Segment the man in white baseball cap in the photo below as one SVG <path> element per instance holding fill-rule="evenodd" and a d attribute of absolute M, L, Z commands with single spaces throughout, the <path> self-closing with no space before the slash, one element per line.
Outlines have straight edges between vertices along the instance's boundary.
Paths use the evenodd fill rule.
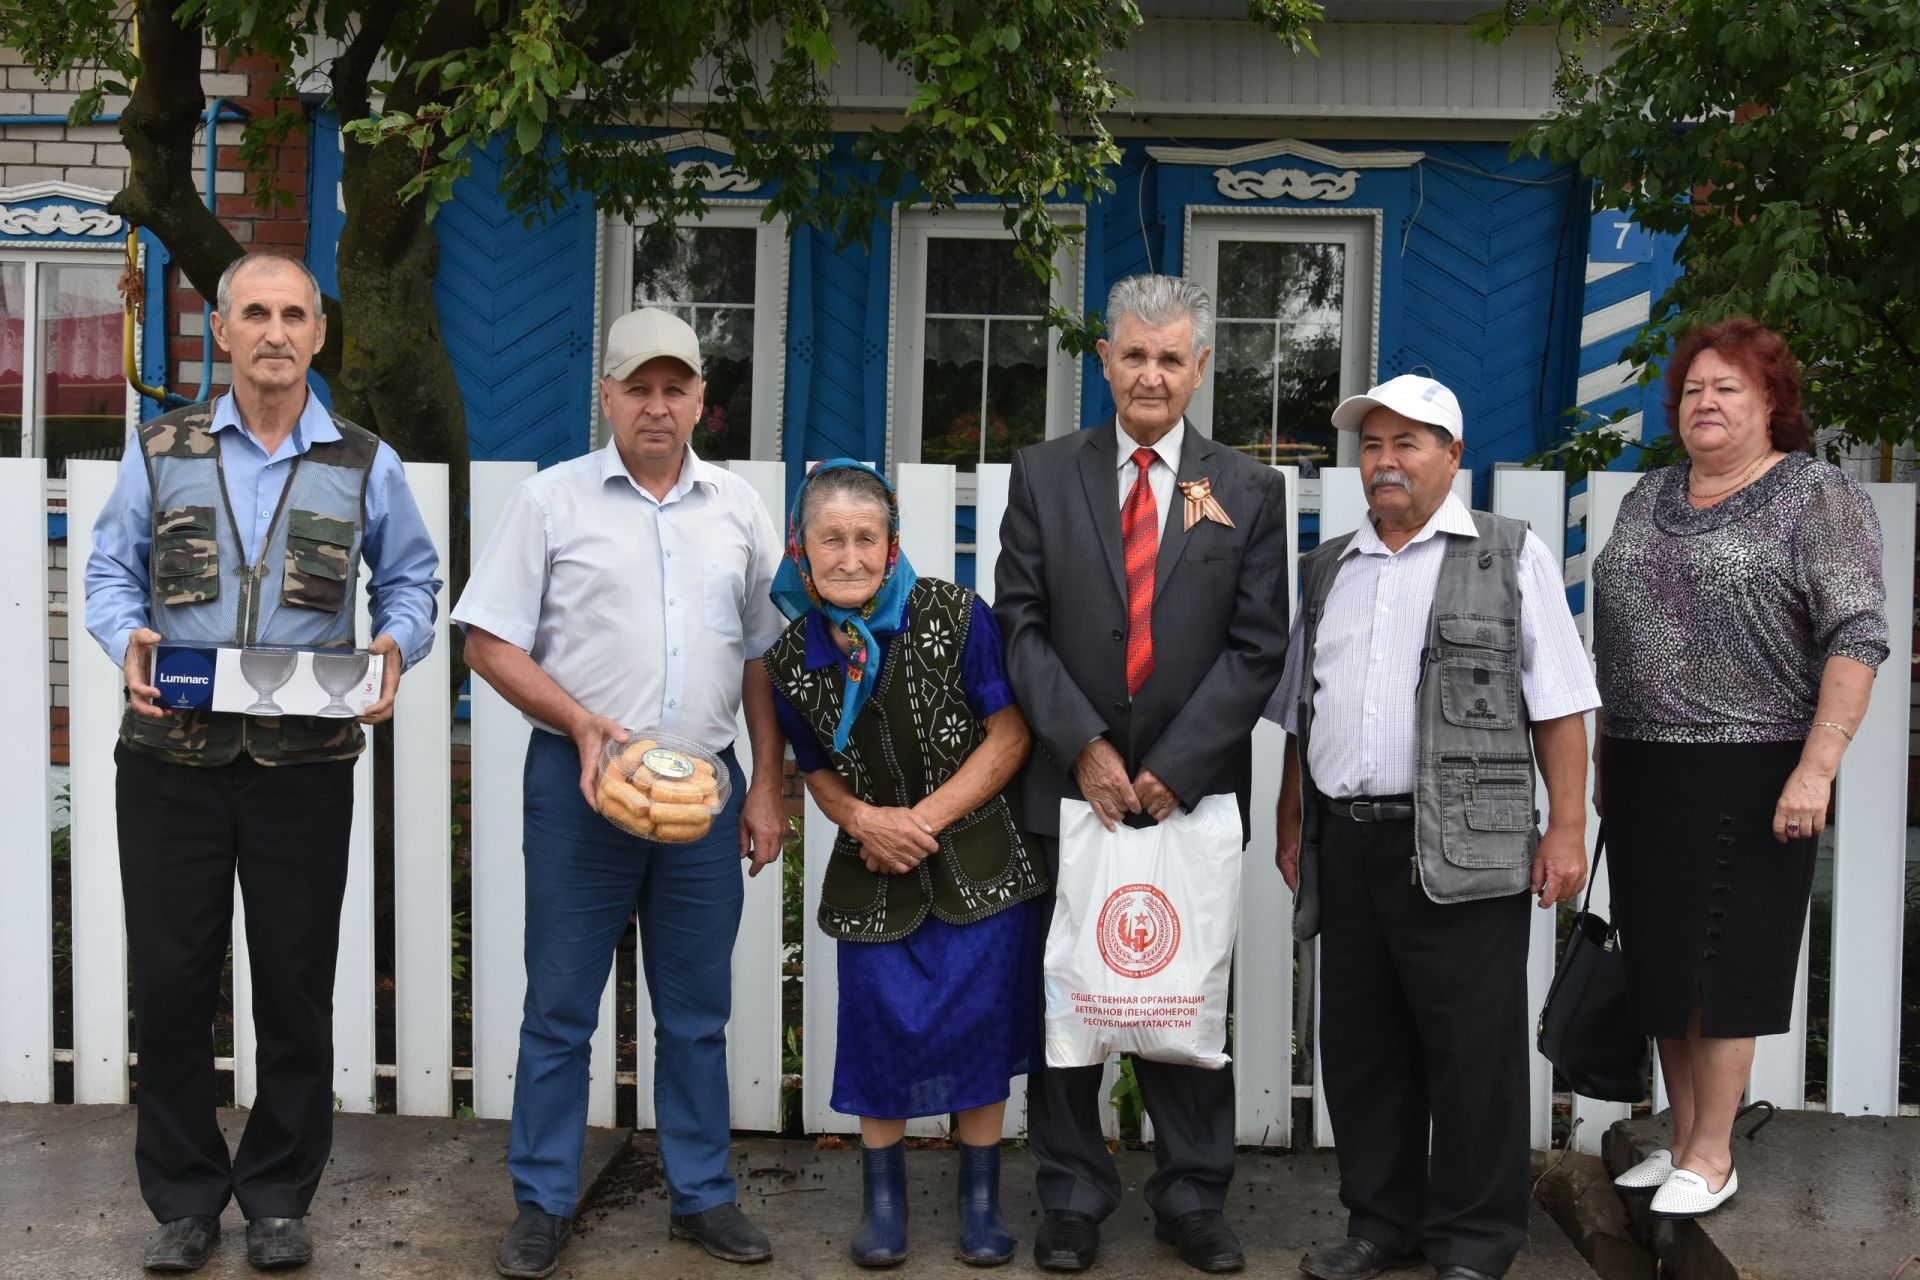
<path fill-rule="evenodd" d="M 1332 423 L 1338 429 L 1357 432 L 1373 409 L 1386 408 L 1403 417 L 1445 429 L 1453 442 L 1462 440 L 1463 416 L 1457 399 L 1451 390 L 1435 379 L 1413 374 L 1403 374 L 1374 387 L 1364 394 L 1348 397 L 1337 406 L 1332 415 Z"/>
<path fill-rule="evenodd" d="M 1585 712 L 1599 703 L 1552 555 L 1523 522 L 1469 510 L 1450 490 L 1462 456 L 1463 416 L 1456 396 L 1436 379 L 1404 374 L 1340 403 L 1331 421 L 1356 434 L 1370 518 L 1356 532 L 1330 538 L 1301 562 L 1301 600 L 1281 684 L 1266 712 L 1290 733 L 1278 812 L 1278 863 L 1295 896 L 1295 936 L 1321 939 L 1321 1033 L 1327 1106 L 1340 1139 L 1341 1200 L 1349 1211 L 1346 1239 L 1307 1253 L 1299 1267 L 1317 1280 L 1362 1280 L 1386 1269 L 1431 1263 L 1439 1280 L 1487 1280 L 1504 1275 L 1524 1240 L 1529 1210 L 1526 1022 L 1527 893 L 1546 907 L 1577 892 L 1584 879 Z M 1551 800 L 1545 836 L 1536 829 L 1535 760 Z"/>
<path fill-rule="evenodd" d="M 755 489 L 736 475 L 699 458 L 687 442 L 704 409 L 701 350 L 693 328 L 665 310 L 639 309 L 610 326 L 599 396 L 611 432 L 606 447 L 529 477 L 511 495 L 452 615 L 464 629 L 467 662 L 531 722 L 524 791 L 526 991 L 507 1165 L 519 1214 L 496 1252 L 500 1275 L 536 1279 L 556 1270 L 579 1195 L 591 1037 L 613 957 L 630 915 L 637 916 L 654 1024 L 654 1103 L 669 1203 L 669 1233 L 730 1262 L 759 1262 L 772 1256 L 769 1238 L 740 1210 L 732 1170 L 725 1028 L 731 1013 L 731 958 L 743 902 L 741 860 L 755 873 L 778 856 L 786 824 L 778 792 L 784 749 L 761 656 L 785 625 L 768 592 L 783 543 Z M 602 748 L 633 731 L 674 733 L 717 755 L 731 780 L 731 796 L 703 839 L 672 845 L 632 836 L 599 816 L 596 796 Z M 748 787 L 734 747 L 737 717 L 744 707 L 753 771 Z"/>

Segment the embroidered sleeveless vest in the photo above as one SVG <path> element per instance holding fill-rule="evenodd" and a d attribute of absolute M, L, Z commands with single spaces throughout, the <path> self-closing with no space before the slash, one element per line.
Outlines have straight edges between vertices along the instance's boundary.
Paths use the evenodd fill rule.
<path fill-rule="evenodd" d="M 853 726 L 846 751 L 833 753 L 833 765 L 859 799 L 878 806 L 912 806 L 946 782 L 985 739 L 986 731 L 967 702 L 959 668 L 972 617 L 973 592 L 949 583 L 922 577 L 909 595 L 909 627 L 890 641 L 878 681 Z M 860 857 L 860 844 L 843 830 L 837 835 L 825 874 L 817 922 L 828 935 L 848 941 L 890 942 L 907 936 L 930 914 L 954 924 L 968 924 L 1048 891 L 1044 869 L 1023 836 L 1009 788 L 940 833 L 939 851 L 907 876 L 870 872 Z M 842 664 L 810 670 L 805 666 L 805 618 L 791 624 L 762 660 L 773 681 L 825 744 L 832 743 L 842 704 Z"/>

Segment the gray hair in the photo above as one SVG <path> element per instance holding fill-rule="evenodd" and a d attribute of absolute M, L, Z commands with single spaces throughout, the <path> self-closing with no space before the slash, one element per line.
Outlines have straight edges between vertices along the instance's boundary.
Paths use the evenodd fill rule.
<path fill-rule="evenodd" d="M 1124 278 L 1114 285 L 1108 297 L 1105 315 L 1107 332 L 1110 338 L 1116 332 L 1122 318 L 1131 315 L 1149 327 L 1158 328 L 1186 319 L 1191 321 L 1193 353 L 1196 358 L 1210 345 L 1213 326 L 1213 302 L 1206 290 L 1189 280 L 1171 276 L 1144 274 Z"/>
<path fill-rule="evenodd" d="M 843 466 L 819 473 L 810 479 L 800 493 L 796 517 L 801 540 L 804 545 L 810 521 L 822 503 L 838 500 L 854 504 L 871 504 L 878 508 L 884 524 L 891 525 L 892 513 L 892 499 L 884 483 L 871 473 L 857 468 Z"/>
<path fill-rule="evenodd" d="M 290 255 L 266 250 L 251 250 L 234 259 L 221 274 L 216 289 L 216 308 L 224 318 L 230 315 L 232 300 L 231 292 L 234 279 L 244 270 L 264 264 L 283 266 L 297 272 L 305 278 L 312 291 L 314 315 L 318 316 L 324 311 L 322 292 L 315 276 L 303 261 Z"/>

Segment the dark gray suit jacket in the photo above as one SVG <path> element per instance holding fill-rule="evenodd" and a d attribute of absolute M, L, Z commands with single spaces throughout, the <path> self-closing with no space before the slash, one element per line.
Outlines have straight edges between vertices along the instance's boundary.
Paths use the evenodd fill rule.
<path fill-rule="evenodd" d="M 1246 833 L 1250 780 L 1250 734 L 1283 671 L 1289 624 L 1286 572 L 1288 514 L 1280 474 L 1187 429 L 1178 481 L 1211 477 L 1213 493 L 1235 528 L 1203 520 L 1184 530 L 1184 500 L 1177 487 L 1162 520 L 1153 612 L 1154 669 L 1137 697 L 1129 703 L 1125 680 L 1126 594 L 1120 535 L 1116 431 L 1109 423 L 1022 449 L 1014 459 L 997 569 L 994 611 L 1006 644 L 1008 673 L 1038 745 L 1023 773 L 1026 823 L 1034 832 L 1057 835 L 1059 800 L 1082 798 L 1070 768 L 1083 747 L 1098 735 L 1110 738 L 1132 775 L 1148 768 L 1189 807 L 1208 794 L 1236 793 Z"/>

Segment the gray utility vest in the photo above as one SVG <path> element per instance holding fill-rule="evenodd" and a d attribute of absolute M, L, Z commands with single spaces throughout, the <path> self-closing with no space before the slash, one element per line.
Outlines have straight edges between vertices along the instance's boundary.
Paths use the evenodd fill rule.
<path fill-rule="evenodd" d="M 149 557 L 150 625 L 171 643 L 352 647 L 355 642 L 355 590 L 363 535 L 365 494 L 379 439 L 346 419 L 333 417 L 342 439 L 315 443 L 294 460 L 258 560 L 247 563 L 226 490 L 211 402 L 202 402 L 143 423 L 138 432 L 152 492 L 152 542 Z M 206 766 L 227 764 L 243 751 L 265 765 L 352 759 L 363 749 L 364 736 L 354 720 L 300 716 L 258 717 L 235 713 L 183 712 L 160 721 L 137 716 L 129 708 L 122 720 L 121 739 L 130 749 L 178 763 Z"/>
<path fill-rule="evenodd" d="M 1538 839 L 1534 758 L 1520 675 L 1518 562 L 1528 530 L 1523 522 L 1474 510 L 1477 538 L 1449 536 L 1433 597 L 1416 696 L 1415 875 L 1429 898 L 1442 904 L 1526 892 Z M 1319 930 L 1320 795 L 1307 768 L 1315 692 L 1314 660 L 1318 626 L 1352 533 L 1323 544 L 1302 559 L 1304 672 L 1297 715 L 1303 810 L 1299 892 L 1295 901 L 1294 935 L 1306 941 Z"/>

